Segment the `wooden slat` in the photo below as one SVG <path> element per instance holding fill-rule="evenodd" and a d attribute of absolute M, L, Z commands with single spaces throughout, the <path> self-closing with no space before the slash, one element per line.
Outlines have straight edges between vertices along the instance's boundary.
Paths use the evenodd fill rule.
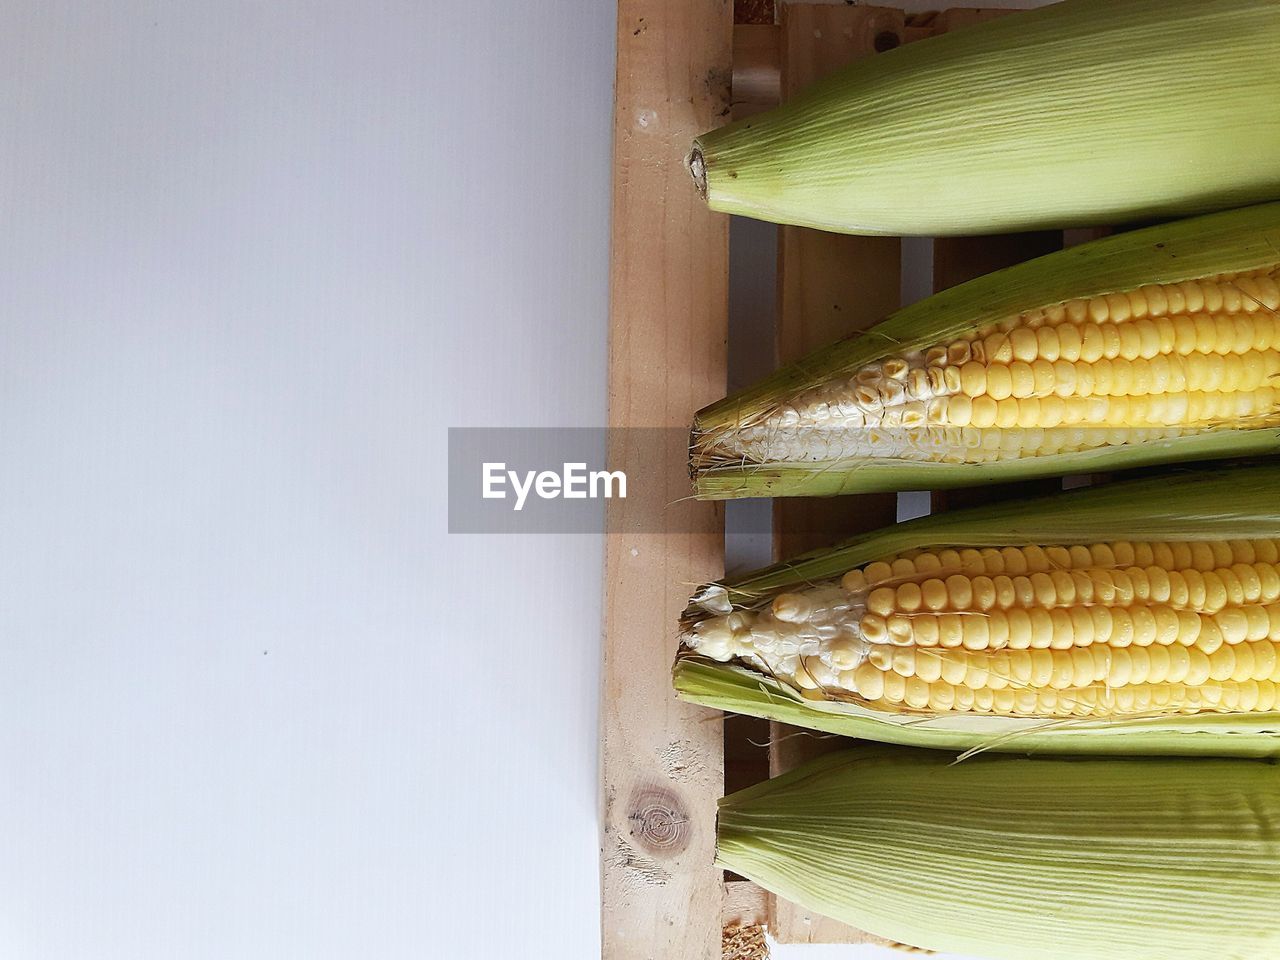
<path fill-rule="evenodd" d="M 778 358 L 781 363 L 791 362 L 810 350 L 878 322 L 900 305 L 901 244 L 896 238 L 845 237 L 785 226 L 780 234 Z M 781 52 L 782 100 L 854 59 L 1003 14 L 1008 11 L 948 10 L 935 15 L 907 18 L 900 9 L 796 4 L 783 9 Z M 776 508 L 775 554 L 781 559 L 896 520 L 896 496 L 885 494 L 810 501 L 781 501 Z M 935 242 L 935 290 L 1061 246 L 1060 232 L 991 238 L 957 238 Z M 868 934 L 775 897 L 769 926 L 779 942 L 858 943 L 874 941 Z M 776 775 L 838 745 L 838 741 L 773 723 L 771 730 L 771 772 Z"/>
<path fill-rule="evenodd" d="M 741 926 L 764 926 L 768 924 L 771 896 L 759 886 L 747 880 L 729 880 L 724 883 L 724 904 L 722 912 L 722 922 L 724 927 Z"/>
<path fill-rule="evenodd" d="M 793 362 L 811 350 L 880 321 L 899 306 L 901 243 L 895 238 L 841 236 L 798 227 L 780 228 L 779 303 L 777 354 L 780 364 Z M 874 55 L 878 46 L 892 46 L 900 40 L 905 22 L 904 13 L 895 9 L 804 4 L 783 7 L 781 25 L 781 93 L 782 101 L 858 57 Z M 893 493 L 831 499 L 783 500 L 775 504 L 775 556 L 779 560 L 894 521 L 897 501 Z M 872 939 L 862 932 L 778 897 L 771 899 L 770 933 L 781 943 L 861 943 Z M 834 740 L 776 723 L 771 725 L 770 767 L 776 775 L 834 746 Z"/>
<path fill-rule="evenodd" d="M 756 784 L 769 777 L 769 759 L 766 745 L 770 736 L 769 721 L 762 718 L 727 713 L 724 718 L 724 791 L 726 795 Z"/>
<path fill-rule="evenodd" d="M 707 960 L 720 957 L 723 884 L 713 865 L 715 803 L 722 786 L 721 726 L 715 713 L 677 702 L 669 684 L 672 628 L 691 583 L 715 579 L 723 569 L 723 530 L 716 507 L 689 502 L 684 446 L 677 441 L 651 460 L 620 427 L 686 427 L 694 411 L 724 394 L 727 326 L 727 218 L 710 213 L 692 188 L 680 161 L 694 136 L 725 121 L 728 111 L 732 6 L 717 0 L 619 0 L 615 120 L 609 378 L 610 467 L 646 481 L 630 485 L 628 498 L 610 500 L 606 563 L 601 746 L 602 784 L 602 951 L 606 960 L 644 960 L 673 957 Z M 684 534 L 657 534 L 661 518 Z"/>
<path fill-rule="evenodd" d="M 731 98 L 733 119 L 738 120 L 777 106 L 780 94 L 780 29 L 773 21 L 772 0 L 763 0 L 747 7 L 740 0 L 735 5 Z M 768 778 L 770 761 L 767 745 L 770 734 L 770 722 L 759 717 L 725 716 L 723 727 L 724 777 L 723 789 L 726 795 Z M 758 943 L 751 928 L 767 926 L 772 904 L 772 894 L 750 881 L 727 874 L 721 912 L 725 956 L 756 955 L 754 950 L 741 951 L 743 935 L 752 948 Z"/>
<path fill-rule="evenodd" d="M 934 242 L 933 290 L 938 291 L 1015 264 L 1061 249 L 1063 242 L 1063 231 L 1045 231 L 1040 232 L 993 236 L 940 238 Z"/>
<path fill-rule="evenodd" d="M 780 64 L 780 30 L 775 24 L 753 24 L 736 25 L 733 34 L 732 101 L 734 121 L 777 106 L 780 98 L 781 71 Z"/>

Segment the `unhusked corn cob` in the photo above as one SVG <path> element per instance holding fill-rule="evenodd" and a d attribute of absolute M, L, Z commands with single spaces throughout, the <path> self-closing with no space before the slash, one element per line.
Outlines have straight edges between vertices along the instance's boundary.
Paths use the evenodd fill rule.
<path fill-rule="evenodd" d="M 1272 451 L 1278 447 L 1274 427 L 1280 423 L 1280 252 L 1269 239 L 1280 227 L 1280 203 L 1100 240 L 985 277 L 910 307 L 864 334 L 819 352 L 757 386 L 697 414 L 691 458 L 696 490 L 702 497 L 824 493 L 969 483 L 1005 476 L 1034 476 L 1111 466 Z"/>
<path fill-rule="evenodd" d="M 755 115 L 698 137 L 687 163 L 697 186 L 714 210 L 850 234 L 959 235 L 1130 222 L 1235 207 L 1280 197 L 1280 125 L 1271 114 L 1280 94 L 1280 69 L 1273 54 L 1280 42 L 1280 8 L 1268 0 L 1069 0 L 1004 18 L 859 60 L 767 113 Z"/>
<path fill-rule="evenodd" d="M 865 746 L 827 756 L 721 800 L 717 820 L 717 862 L 786 899 L 884 938 L 950 954 L 1008 960 L 1206 960 L 1273 957 L 1280 954 L 1280 920 L 1274 907 L 1280 897 L 1280 768 L 1273 763 L 1235 759 L 1068 759 L 979 756 L 958 763 L 938 752 Z"/>
<path fill-rule="evenodd" d="M 854 697 L 878 709 L 994 714 L 1027 717 L 1118 717 L 1159 713 L 1276 709 L 1280 680 L 1280 539 L 1226 541 L 1119 541 L 1084 544 L 911 552 L 849 571 L 841 580 L 778 595 L 768 608 L 707 618 L 695 624 L 685 641 L 696 652 L 717 660 L 741 659 L 817 698 Z"/>
<path fill-rule="evenodd" d="M 683 617 L 674 681 L 681 696 L 699 703 L 853 737 L 940 748 L 1128 753 L 1280 755 L 1280 466 L 1268 464 L 1113 483 L 1056 495 L 928 516 L 861 535 L 841 545 L 698 590 Z"/>

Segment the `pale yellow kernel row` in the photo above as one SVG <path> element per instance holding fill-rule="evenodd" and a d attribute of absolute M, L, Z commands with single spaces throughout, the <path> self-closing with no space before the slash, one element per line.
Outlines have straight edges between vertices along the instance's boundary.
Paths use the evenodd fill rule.
<path fill-rule="evenodd" d="M 1177 284 L 1145 285 L 1133 291 L 1064 302 L 1060 308 L 1045 310 L 1045 317 L 1050 322 L 1066 322 L 1079 323 L 1087 320 L 1118 323 L 1135 318 L 1207 312 L 1255 312 L 1276 309 L 1280 302 L 1280 288 L 1272 271 L 1259 271 L 1230 278 L 1209 278 L 1185 281 Z"/>
<path fill-rule="evenodd" d="M 1080 323 L 1088 321 L 1117 323 L 1135 319 L 1207 312 L 1263 312 L 1280 308 L 1280 289 L 1275 270 L 1265 269 L 1242 274 L 1195 279 L 1173 284 L 1151 284 L 1129 291 L 1084 299 L 1074 299 L 1025 315 L 1027 320 L 1055 324 L 1067 322 Z"/>
<path fill-rule="evenodd" d="M 1045 546 L 1038 545 L 930 550 L 915 551 L 849 571 L 842 580 L 843 587 L 852 593 L 862 594 L 875 587 L 909 579 L 949 574 L 984 575 L 1018 575 L 1095 567 L 1106 568 L 1160 567 L 1169 570 L 1212 571 L 1240 564 L 1280 562 L 1280 539 L 1172 541 L 1115 541 L 1083 545 Z"/>
<path fill-rule="evenodd" d="M 1068 323 L 1056 326 L 1022 324 L 985 334 L 980 338 L 955 341 L 945 347 L 931 348 L 924 353 L 927 369 L 964 366 L 970 363 L 1005 364 L 1020 361 L 1029 363 L 1037 360 L 1093 363 L 1103 359 L 1151 359 L 1159 356 L 1192 358 L 1197 355 L 1223 355 L 1268 350 L 1280 345 L 1280 326 L 1272 313 L 1259 315 L 1219 313 L 1143 319 L 1119 323 L 1098 322 Z"/>
<path fill-rule="evenodd" d="M 1117 435 L 1102 440 L 1109 443 L 1136 442 L 1144 427 L 1201 428 L 1218 424 L 1253 425 L 1262 426 L 1275 422 L 1280 414 L 1280 392 L 1274 387 L 1264 387 L 1256 390 L 1238 393 L 1174 393 L 1149 396 L 1008 399 L 997 401 L 989 397 L 968 398 L 959 396 L 933 402 L 939 417 L 954 427 L 992 428 L 1048 431 L 1060 427 L 1101 428 L 1113 430 Z M 1001 448 L 1007 439 L 1022 448 L 1033 449 L 1049 439 L 1025 432 L 1002 438 Z"/>
<path fill-rule="evenodd" d="M 1109 607 L 1100 604 L 1078 605 L 1068 608 L 1015 608 L 1005 611 L 905 615 L 896 613 L 885 619 L 870 613 L 859 620 L 859 631 L 869 643 L 884 646 L 979 650 L 1065 649 L 1105 644 L 1115 647 L 1165 645 L 1195 646 L 1210 653 L 1225 644 L 1236 644 L 1247 640 L 1280 639 L 1280 603 L 1227 607 L 1210 614 L 1163 605 L 1134 604 L 1128 607 Z"/>
<path fill-rule="evenodd" d="M 1035 607 L 1048 608 L 1098 604 L 1114 607 L 1149 601 L 1212 614 L 1228 605 L 1269 604 L 1280 600 L 1280 564 L 1267 562 L 1239 563 L 1206 571 L 1196 568 L 1168 569 L 1163 566 L 1059 569 L 1010 576 L 1005 574 L 983 575 L 952 574 L 943 578 L 901 579 L 896 586 L 878 586 L 867 592 L 865 602 L 868 613 L 883 618 L 904 614 L 1006 610 Z"/>
<path fill-rule="evenodd" d="M 1197 647 L 1183 645 L 1117 648 L 1106 646 L 1079 647 L 1068 650 L 1039 650 L 979 652 L 899 648 L 874 648 L 867 660 L 853 671 L 852 681 L 859 694 L 870 699 L 884 698 L 885 683 L 897 684 L 889 675 L 906 679 L 915 677 L 930 683 L 940 680 L 955 685 L 1001 689 L 1006 686 L 1063 689 L 1100 683 L 1114 687 L 1163 682 L 1202 684 L 1209 680 L 1268 680 L 1280 682 L 1280 644 L 1271 639 L 1220 646 L 1210 654 Z"/>
<path fill-rule="evenodd" d="M 1103 359 L 1093 362 L 1038 359 L 988 364 L 971 361 L 959 368 L 959 388 L 955 397 L 1003 399 L 1142 396 L 1184 392 L 1249 392 L 1273 384 L 1280 373 L 1280 349 L 1223 354 Z"/>

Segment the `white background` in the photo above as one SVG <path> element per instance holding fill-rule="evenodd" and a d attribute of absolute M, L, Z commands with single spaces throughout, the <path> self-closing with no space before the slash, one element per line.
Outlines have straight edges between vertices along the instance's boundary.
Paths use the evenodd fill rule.
<path fill-rule="evenodd" d="M 591 0 L 542 3 L 10 0 L 0 5 L 0 956 L 14 960 L 589 957 L 597 953 L 598 898 L 595 752 L 601 544 L 590 538 L 447 538 L 444 484 L 446 425 L 596 425 L 604 415 L 613 4 Z"/>
<path fill-rule="evenodd" d="M 0 956 L 20 960 L 590 957 L 599 953 L 595 750 L 602 545 L 592 537 L 448 538 L 445 531 L 445 427 L 452 425 L 599 425 L 604 418 L 613 3 L 596 0 L 463 3 L 313 0 L 10 0 L 0 5 L 0 745 Z M 863 950 L 779 949 L 778 957 L 853 957 Z"/>

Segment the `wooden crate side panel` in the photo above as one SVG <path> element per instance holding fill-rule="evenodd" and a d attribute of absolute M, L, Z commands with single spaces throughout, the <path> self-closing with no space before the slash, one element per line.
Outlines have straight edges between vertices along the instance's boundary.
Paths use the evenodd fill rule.
<path fill-rule="evenodd" d="M 723 783 L 721 727 L 717 714 L 676 701 L 669 682 L 673 626 L 690 584 L 717 578 L 724 568 L 721 513 L 712 505 L 689 502 L 685 449 L 677 443 L 654 458 L 615 429 L 609 452 L 610 467 L 638 478 L 626 499 L 608 501 L 611 534 L 607 537 L 601 738 L 602 806 L 602 952 L 606 960 L 647 960 L 661 956 L 709 960 L 720 956 L 723 883 L 713 864 L 715 807 Z M 727 119 L 733 7 L 718 0 L 621 0 L 618 9 L 618 60 L 615 123 L 608 421 L 613 428 L 648 426 L 686 427 L 694 411 L 724 394 L 727 326 L 727 218 L 709 212 L 693 190 L 681 162 L 693 137 Z M 675 517 L 683 534 L 630 533 L 658 529 L 658 516 Z"/>

